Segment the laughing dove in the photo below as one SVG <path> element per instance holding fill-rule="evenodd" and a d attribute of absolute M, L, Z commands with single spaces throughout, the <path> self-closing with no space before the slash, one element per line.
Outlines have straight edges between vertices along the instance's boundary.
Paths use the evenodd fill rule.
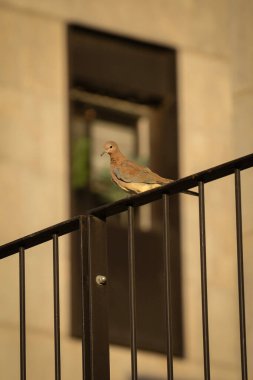
<path fill-rule="evenodd" d="M 114 183 L 127 192 L 134 194 L 143 192 L 152 189 L 156 188 L 168 183 L 173 182 L 173 180 L 164 178 L 153 172 L 149 168 L 141 166 L 129 160 L 123 155 L 119 149 L 118 145 L 112 141 L 107 141 L 104 146 L 104 151 L 101 156 L 106 153 L 110 156 L 110 162 L 111 176 Z"/>

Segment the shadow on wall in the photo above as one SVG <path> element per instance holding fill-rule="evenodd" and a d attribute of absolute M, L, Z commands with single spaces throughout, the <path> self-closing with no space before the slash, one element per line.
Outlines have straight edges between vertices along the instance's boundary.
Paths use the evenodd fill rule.
<path fill-rule="evenodd" d="M 145 376 L 144 377 L 142 376 L 137 378 L 140 380 L 165 380 L 168 378 L 166 377 L 155 377 L 153 376 L 151 377 L 147 376 L 149 377 Z M 179 379 L 177 376 L 177 380 L 185 380 L 185 377 L 183 378 L 180 377 Z M 189 378 L 186 380 L 196 380 L 193 378 Z M 129 380 L 131 380 L 131 377 L 129 377 Z"/>
<path fill-rule="evenodd" d="M 154 379 L 153 375 L 151 379 L 151 377 L 145 377 L 147 376 L 143 377 L 142 376 L 138 378 L 140 379 L 138 380 L 165 380 L 165 377 L 155 377 Z M 129 380 L 131 379 L 130 377 Z"/>

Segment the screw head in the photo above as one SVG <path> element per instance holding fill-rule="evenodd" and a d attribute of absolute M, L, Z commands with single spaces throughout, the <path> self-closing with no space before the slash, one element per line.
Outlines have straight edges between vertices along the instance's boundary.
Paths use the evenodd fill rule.
<path fill-rule="evenodd" d="M 96 283 L 101 286 L 104 285 L 106 285 L 107 279 L 105 276 L 101 275 L 97 275 L 96 278 Z"/>

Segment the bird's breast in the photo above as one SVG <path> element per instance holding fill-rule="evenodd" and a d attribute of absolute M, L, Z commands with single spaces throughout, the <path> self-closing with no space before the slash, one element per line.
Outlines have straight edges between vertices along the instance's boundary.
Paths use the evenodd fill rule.
<path fill-rule="evenodd" d="M 136 183 L 132 183 L 126 182 L 113 178 L 113 181 L 122 189 L 127 192 L 131 193 L 135 193 L 135 194 L 144 192 L 161 186 L 160 184 L 154 184 Z"/>

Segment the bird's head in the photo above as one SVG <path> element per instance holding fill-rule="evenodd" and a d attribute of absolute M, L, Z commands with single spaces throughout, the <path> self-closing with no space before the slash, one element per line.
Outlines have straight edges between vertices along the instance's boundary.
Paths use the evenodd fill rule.
<path fill-rule="evenodd" d="M 112 154 L 119 151 L 118 145 L 114 142 L 113 141 L 109 141 L 104 144 L 104 150 L 101 154 L 101 156 L 105 154 L 106 152 L 108 155 L 112 155 Z"/>

